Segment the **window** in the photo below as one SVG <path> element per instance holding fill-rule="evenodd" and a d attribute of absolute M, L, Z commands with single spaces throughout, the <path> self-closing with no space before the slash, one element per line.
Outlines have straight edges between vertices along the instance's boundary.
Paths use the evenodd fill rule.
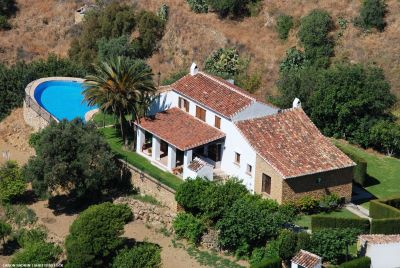
<path fill-rule="evenodd" d="M 241 155 L 239 153 L 235 152 L 235 162 L 236 164 L 240 164 L 240 157 Z"/>
<path fill-rule="evenodd" d="M 263 173 L 262 176 L 262 186 L 261 191 L 265 193 L 270 194 L 271 192 L 271 177 Z"/>
<path fill-rule="evenodd" d="M 189 112 L 189 101 L 181 97 L 179 97 L 178 104 L 180 109 L 185 110 L 183 111 Z"/>
<path fill-rule="evenodd" d="M 321 184 L 322 180 L 322 178 L 318 177 L 316 180 L 316 184 Z"/>
<path fill-rule="evenodd" d="M 215 116 L 215 127 L 219 129 L 220 129 L 221 125 L 221 118 L 217 116 Z"/>
<path fill-rule="evenodd" d="M 196 117 L 202 120 L 203 121 L 207 120 L 206 119 L 206 110 L 201 108 L 202 107 L 196 106 Z"/>
<path fill-rule="evenodd" d="M 251 175 L 252 171 L 252 166 L 249 164 L 247 164 L 246 173 Z"/>

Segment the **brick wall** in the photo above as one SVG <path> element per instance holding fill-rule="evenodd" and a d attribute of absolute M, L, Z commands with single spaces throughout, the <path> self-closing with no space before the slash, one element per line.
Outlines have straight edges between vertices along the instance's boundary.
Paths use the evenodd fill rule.
<path fill-rule="evenodd" d="M 176 212 L 178 208 L 178 204 L 175 200 L 175 190 L 161 183 L 147 174 L 143 172 L 122 160 L 121 161 L 125 163 L 129 169 L 131 173 L 131 181 L 134 187 L 139 188 L 140 193 L 143 194 L 149 195 L 155 198 L 164 205 L 168 207 L 173 211 Z"/>
<path fill-rule="evenodd" d="M 255 176 L 255 192 L 262 195 L 267 198 L 271 198 L 281 203 L 283 203 L 296 200 L 306 195 L 310 195 L 318 198 L 331 193 L 335 193 L 349 201 L 351 200 L 352 190 L 353 167 L 346 168 L 299 177 L 284 180 L 281 175 L 277 172 L 266 162 L 259 156 L 257 154 Z M 271 194 L 269 195 L 261 192 L 262 178 L 263 173 L 271 177 Z M 320 182 L 316 182 L 318 178 L 320 178 Z"/>

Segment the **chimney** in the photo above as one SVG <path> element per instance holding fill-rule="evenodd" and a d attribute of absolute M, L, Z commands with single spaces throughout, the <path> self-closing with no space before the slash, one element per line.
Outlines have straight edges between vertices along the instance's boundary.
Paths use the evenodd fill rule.
<path fill-rule="evenodd" d="M 296 108 L 301 108 L 301 103 L 299 99 L 297 98 L 295 98 L 293 102 L 293 106 L 291 107 Z"/>
<path fill-rule="evenodd" d="M 198 73 L 198 65 L 197 67 L 196 63 L 193 62 L 190 68 L 190 75 L 194 76 L 195 75 Z"/>

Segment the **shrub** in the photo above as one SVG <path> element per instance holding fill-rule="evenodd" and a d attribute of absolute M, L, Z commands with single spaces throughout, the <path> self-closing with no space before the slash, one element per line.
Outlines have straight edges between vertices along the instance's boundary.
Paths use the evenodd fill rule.
<path fill-rule="evenodd" d="M 35 228 L 33 229 L 21 229 L 17 232 L 16 237 L 18 244 L 22 247 L 26 247 L 29 245 L 34 243 L 45 242 L 45 241 L 47 237 L 47 233 L 44 229 L 40 228 Z"/>
<path fill-rule="evenodd" d="M 138 244 L 133 247 L 129 249 L 125 249 L 118 253 L 113 262 L 112 267 L 117 268 L 155 268 L 160 267 L 161 261 L 160 251 L 162 251 L 158 245 L 149 243 L 141 243 L 143 244 Z"/>
<path fill-rule="evenodd" d="M 4 16 L 9 17 L 15 14 L 17 10 L 18 10 L 16 1 L 14 0 L 0 0 L 0 15 Z"/>
<path fill-rule="evenodd" d="M 225 249 L 236 251 L 240 249 L 242 254 L 245 248 L 248 254 L 251 249 L 262 245 L 269 238 L 276 236 L 283 225 L 292 221 L 292 215 L 287 215 L 281 212 L 278 205 L 275 201 L 262 199 L 261 196 L 247 195 L 235 201 L 232 206 L 227 209 L 221 220 L 218 221 L 216 225 L 220 232 L 219 237 L 219 244 Z"/>
<path fill-rule="evenodd" d="M 136 51 L 134 47 L 130 44 L 129 36 L 125 35 L 121 35 L 123 36 L 108 39 L 104 37 L 97 41 L 98 51 L 98 57 L 99 61 L 105 61 L 112 58 L 119 56 L 124 57 L 134 58 L 136 55 Z"/>
<path fill-rule="evenodd" d="M 304 47 L 305 51 L 305 56 L 310 62 L 316 66 L 323 67 L 327 67 L 329 63 L 329 58 L 333 53 L 333 42 L 328 34 L 332 30 L 333 26 L 333 22 L 331 17 L 328 12 L 321 10 L 313 10 L 306 16 L 302 18 L 299 30 L 299 37 Z"/>
<path fill-rule="evenodd" d="M 274 257 L 276 258 L 269 259 L 265 259 L 260 262 L 257 264 L 251 265 L 251 268 L 281 268 L 282 266 L 282 262 L 280 258 L 278 257 Z"/>
<path fill-rule="evenodd" d="M 60 254 L 62 253 L 62 248 L 51 243 L 39 242 L 35 243 L 29 244 L 20 251 L 14 255 L 14 256 L 11 260 L 11 264 L 49 264 L 56 263 Z"/>
<path fill-rule="evenodd" d="M 357 228 L 361 230 L 365 234 L 369 233 L 370 229 L 370 223 L 368 219 L 360 218 L 346 218 L 329 216 L 317 215 L 313 215 L 311 218 L 311 229 L 314 231 L 312 232 L 327 228 Z"/>
<path fill-rule="evenodd" d="M 357 238 L 360 233 L 360 229 L 348 228 L 332 228 L 328 229 L 323 229 L 313 232 L 311 240 L 312 240 L 310 250 L 314 253 L 322 257 L 326 261 L 336 264 L 341 257 L 343 256 L 345 251 L 348 246 L 354 244 L 357 240 Z"/>
<path fill-rule="evenodd" d="M 387 6 L 384 0 L 363 0 L 360 10 L 360 15 L 356 20 L 356 24 L 365 29 L 375 28 L 379 30 L 379 31 L 383 31 L 386 26 L 386 23 L 384 19 L 387 9 L 386 11 Z"/>
<path fill-rule="evenodd" d="M 205 199 L 205 191 L 210 187 L 211 183 L 210 181 L 200 178 L 192 179 L 187 180 L 182 184 L 180 185 L 175 194 L 175 198 L 179 205 L 181 205 L 185 210 L 194 214 L 198 214 L 202 211 L 203 207 L 203 203 Z"/>
<path fill-rule="evenodd" d="M 299 70 L 304 68 L 306 62 L 306 58 L 305 57 L 304 52 L 303 52 L 299 50 L 294 47 L 291 48 L 286 51 L 286 57 L 280 64 L 280 72 L 295 71 Z"/>
<path fill-rule="evenodd" d="M 208 3 L 207 5 L 206 0 L 187 0 L 187 1 L 189 5 L 191 10 L 196 13 L 207 13 L 208 11 Z"/>
<path fill-rule="evenodd" d="M 37 217 L 35 212 L 31 209 L 24 205 L 7 205 L 3 208 L 5 208 L 5 214 L 8 220 L 9 221 L 17 225 L 18 227 L 23 226 L 30 225 L 36 222 L 37 221 Z"/>
<path fill-rule="evenodd" d="M 121 171 L 108 144 L 93 124 L 86 124 L 80 119 L 76 119 L 70 122 L 64 120 L 58 123 L 53 123 L 49 126 L 41 131 L 39 140 L 36 147 L 36 155 L 30 159 L 24 170 L 24 176 L 26 180 L 32 182 L 32 187 L 36 194 L 40 196 L 61 188 L 68 192 L 70 196 L 88 200 L 93 200 L 100 195 L 106 193 L 115 188 L 121 181 Z"/>
<path fill-rule="evenodd" d="M 324 195 L 319 201 L 319 208 L 323 211 L 327 212 L 335 210 L 343 203 L 342 199 L 336 194 L 334 193 L 330 193 L 332 194 Z"/>
<path fill-rule="evenodd" d="M 292 28 L 294 24 L 293 22 L 293 18 L 292 16 L 284 15 L 280 15 L 277 19 L 277 29 L 278 35 L 280 39 L 285 40 L 288 38 L 289 32 Z"/>
<path fill-rule="evenodd" d="M 318 211 L 318 199 L 315 198 L 309 195 L 302 196 L 299 200 L 295 201 L 295 205 L 299 211 L 303 213 L 310 214 L 314 213 Z"/>
<path fill-rule="evenodd" d="M 99 205 L 94 205 L 83 211 L 70 227 L 70 233 L 67 237 L 65 242 L 68 263 L 66 267 L 105 267 L 111 260 L 115 252 L 122 244 L 123 240 L 120 236 L 123 232 L 125 223 L 132 219 L 132 211 L 125 205 L 117 205 L 107 202 Z"/>
<path fill-rule="evenodd" d="M 386 218 L 384 219 L 372 219 L 371 224 L 371 234 L 399 234 L 400 232 L 400 218 Z"/>
<path fill-rule="evenodd" d="M 207 0 L 208 4 L 218 13 L 221 18 L 224 18 L 228 16 L 236 17 L 241 17 L 250 15 L 250 12 L 249 7 L 250 9 L 252 3 L 256 3 L 260 1 L 258 0 Z"/>
<path fill-rule="evenodd" d="M 371 260 L 369 257 L 365 256 L 364 257 L 360 257 L 344 263 L 343 262 L 340 266 L 339 264 L 339 268 L 370 268 L 371 264 Z"/>
<path fill-rule="evenodd" d="M 344 153 L 354 161 L 357 165 L 354 167 L 353 172 L 353 178 L 354 182 L 355 182 L 362 186 L 365 186 L 367 182 L 367 161 L 363 158 L 356 155 L 348 151 L 343 150 L 343 148 L 340 148 Z"/>
<path fill-rule="evenodd" d="M 8 21 L 7 17 L 3 15 L 0 15 L 0 30 L 10 30 L 11 28 L 11 26 L 9 22 Z"/>
<path fill-rule="evenodd" d="M 282 260 L 287 261 L 288 261 L 295 255 L 296 251 L 296 249 L 297 237 L 295 233 L 289 230 L 282 230 L 278 237 L 279 251 L 279 256 Z"/>
<path fill-rule="evenodd" d="M 370 137 L 372 145 L 378 150 L 384 152 L 389 156 L 395 155 L 400 155 L 400 125 L 394 122 L 387 120 L 380 120 L 371 128 L 370 133 Z"/>
<path fill-rule="evenodd" d="M 250 93 L 254 93 L 260 88 L 261 84 L 261 79 L 262 77 L 260 72 L 258 72 L 251 74 L 250 74 L 242 72 L 235 76 L 235 84 L 240 87 L 246 90 Z"/>
<path fill-rule="evenodd" d="M 309 250 L 309 249 L 311 246 L 311 237 L 308 233 L 304 232 L 301 232 L 297 234 L 296 248 L 295 252 L 299 252 L 301 249 L 305 250 Z"/>
<path fill-rule="evenodd" d="M 169 16 L 169 6 L 164 3 L 160 6 L 160 7 L 157 12 L 157 15 L 162 21 L 166 22 L 168 20 Z"/>
<path fill-rule="evenodd" d="M 201 237 L 207 228 L 205 226 L 201 220 L 188 213 L 179 213 L 175 218 L 173 222 L 173 227 L 178 238 L 184 238 L 194 244 L 198 244 L 200 241 Z"/>
<path fill-rule="evenodd" d="M 16 198 L 20 196 L 25 192 L 26 188 L 26 184 L 22 177 L 20 169 L 18 165 L 15 161 L 8 161 L 0 167 L 0 201 L 5 202 L 9 202 Z"/>
<path fill-rule="evenodd" d="M 220 77 L 226 78 L 233 78 L 239 72 L 240 64 L 239 55 L 236 49 L 232 48 L 220 48 L 212 53 L 206 60 L 204 66 L 205 64 L 205 70 L 210 73 Z"/>
<path fill-rule="evenodd" d="M 187 74 L 187 70 L 180 70 L 173 73 L 169 74 L 170 75 L 166 78 L 162 80 L 161 85 L 165 86 L 166 85 L 170 85 L 177 81 L 183 77 Z"/>
<path fill-rule="evenodd" d="M 370 212 L 370 216 L 375 219 L 394 218 L 400 218 L 400 209 L 397 209 L 397 208 L 390 205 L 391 200 L 398 200 L 398 198 L 394 199 L 371 200 L 370 202 L 370 206 L 369 210 Z"/>
<path fill-rule="evenodd" d="M 3 245 L 5 242 L 5 238 L 11 234 L 12 230 L 11 226 L 5 222 L 1 221 L 0 222 L 0 240 L 1 238 Z"/>

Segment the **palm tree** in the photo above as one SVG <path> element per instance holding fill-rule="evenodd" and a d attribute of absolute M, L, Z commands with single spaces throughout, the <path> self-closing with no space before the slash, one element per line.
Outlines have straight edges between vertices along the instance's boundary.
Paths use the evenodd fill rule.
<path fill-rule="evenodd" d="M 127 121 L 125 116 L 129 114 L 133 115 L 133 120 L 139 121 L 139 113 L 138 108 L 147 110 L 149 104 L 144 101 L 144 96 L 154 96 L 157 91 L 152 78 L 153 74 L 149 68 L 138 68 L 133 64 L 131 59 L 123 57 L 117 57 L 101 63 L 95 66 L 95 74 L 87 76 L 84 84 L 85 88 L 83 92 L 85 100 L 91 105 L 97 105 L 103 113 L 113 114 L 118 117 L 122 137 L 126 144 L 126 137 L 124 129 Z"/>

